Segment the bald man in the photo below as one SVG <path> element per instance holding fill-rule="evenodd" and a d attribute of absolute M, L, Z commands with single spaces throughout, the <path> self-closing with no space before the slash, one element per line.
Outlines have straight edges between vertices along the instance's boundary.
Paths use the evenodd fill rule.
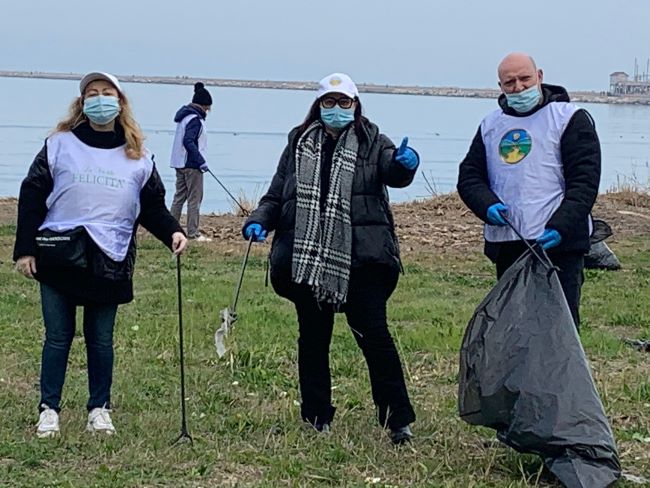
<path fill-rule="evenodd" d="M 571 103 L 567 92 L 563 87 L 543 84 L 543 73 L 528 54 L 512 53 L 505 57 L 498 67 L 498 80 L 502 93 L 498 100 L 500 108 L 483 119 L 466 156 L 460 165 L 457 188 L 463 201 L 485 224 L 485 254 L 495 263 L 498 279 L 527 248 L 505 222 L 504 215 L 525 238 L 537 242 L 546 250 L 551 260 L 559 269 L 558 275 L 575 323 L 579 327 L 579 307 L 581 288 L 583 281 L 584 253 L 589 250 L 589 238 L 592 228 L 590 213 L 598 193 L 601 167 L 600 145 L 593 120 L 587 112 Z"/>

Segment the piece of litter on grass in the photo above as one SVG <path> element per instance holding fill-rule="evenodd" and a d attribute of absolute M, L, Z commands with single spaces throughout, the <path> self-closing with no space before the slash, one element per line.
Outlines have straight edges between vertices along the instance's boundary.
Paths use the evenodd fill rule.
<path fill-rule="evenodd" d="M 300 406 L 300 402 L 296 400 L 293 401 L 294 406 Z"/>
<path fill-rule="evenodd" d="M 650 352 L 650 340 L 642 340 L 624 339 L 624 342 L 629 345 L 641 352 Z"/>
<path fill-rule="evenodd" d="M 645 437 L 638 433 L 634 433 L 636 434 L 633 434 L 632 439 L 641 442 L 646 443 L 650 443 L 650 437 Z"/>
<path fill-rule="evenodd" d="M 223 324 L 215 333 L 214 337 L 216 350 L 218 357 L 221 358 L 224 356 L 226 351 L 224 338 L 227 334 L 227 330 Z"/>
<path fill-rule="evenodd" d="M 215 345 L 218 356 L 220 358 L 224 356 L 226 351 L 225 339 L 237 318 L 235 313 L 230 312 L 229 308 L 225 308 L 220 311 L 221 325 L 217 330 L 214 337 Z"/>
<path fill-rule="evenodd" d="M 139 329 L 139 326 L 137 325 L 135 325 L 131 327 L 131 330 L 136 331 L 140 330 Z"/>
<path fill-rule="evenodd" d="M 231 384 L 234 386 L 238 386 L 239 384 L 239 382 L 237 381 L 233 381 Z"/>
<path fill-rule="evenodd" d="M 627 473 L 622 473 L 622 477 L 623 479 L 632 483 L 637 484 L 643 485 L 647 483 L 650 483 L 650 479 L 644 478 L 644 477 L 631 474 Z"/>
<path fill-rule="evenodd" d="M 365 483 L 370 484 L 376 484 L 380 482 L 381 480 L 381 478 L 377 477 L 366 477 L 365 479 Z"/>

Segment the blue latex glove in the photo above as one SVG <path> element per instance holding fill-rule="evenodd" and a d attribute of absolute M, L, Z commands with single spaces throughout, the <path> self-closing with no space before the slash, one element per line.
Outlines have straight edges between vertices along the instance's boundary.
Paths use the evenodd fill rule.
<path fill-rule="evenodd" d="M 250 240 L 252 235 L 254 241 L 259 242 L 263 242 L 266 238 L 269 232 L 263 228 L 261 224 L 253 222 L 251 222 L 243 228 L 243 233 L 246 240 Z"/>
<path fill-rule="evenodd" d="M 491 205 L 487 211 L 487 216 L 488 222 L 492 225 L 504 226 L 508 224 L 503 217 L 501 213 L 507 213 L 508 207 L 504 204 L 499 202 Z"/>
<path fill-rule="evenodd" d="M 414 150 L 408 147 L 408 137 L 404 137 L 399 148 L 396 150 L 394 158 L 398 162 L 407 169 L 412 170 L 416 168 L 419 164 L 419 159 L 417 155 Z"/>
<path fill-rule="evenodd" d="M 537 240 L 537 241 L 542 247 L 545 250 L 558 246 L 561 242 L 562 238 L 560 234 L 557 230 L 546 228 L 543 233 Z"/>
<path fill-rule="evenodd" d="M 209 171 L 209 168 L 207 163 L 203 163 L 199 168 L 202 173 L 205 173 Z"/>

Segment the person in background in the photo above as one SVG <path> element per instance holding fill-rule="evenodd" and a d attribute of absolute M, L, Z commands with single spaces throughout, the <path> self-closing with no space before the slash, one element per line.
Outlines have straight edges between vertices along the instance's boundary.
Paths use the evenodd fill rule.
<path fill-rule="evenodd" d="M 144 137 L 132 114 L 128 100 L 116 78 L 108 73 L 91 72 L 80 81 L 80 96 L 73 101 L 68 116 L 58 124 L 33 162 L 20 188 L 14 258 L 17 270 L 27 277 L 39 280 L 45 332 L 40 379 L 40 414 L 36 432 L 38 437 L 50 437 L 59 433 L 60 404 L 70 348 L 75 332 L 76 306 L 83 306 L 83 328 L 87 352 L 89 393 L 87 431 L 113 434 L 115 430 L 110 413 L 114 353 L 113 334 L 118 305 L 133 300 L 132 279 L 136 253 L 136 228 L 141 224 L 176 254 L 182 253 L 188 243 L 181 227 L 165 207 L 165 191 L 151 155 L 143 145 Z"/>
<path fill-rule="evenodd" d="M 543 83 L 543 73 L 528 54 L 512 53 L 505 57 L 498 67 L 498 79 L 502 93 L 498 101 L 500 108 L 483 119 L 466 156 L 460 165 L 457 187 L 460 197 L 471 210 L 485 222 L 485 253 L 496 265 L 497 277 L 501 277 L 526 249 L 525 245 L 509 227 L 505 218 L 526 238 L 538 242 L 558 269 L 558 275 L 576 326 L 580 324 L 579 307 L 583 279 L 584 255 L 590 248 L 589 238 L 592 226 L 590 213 L 597 197 L 601 170 L 601 152 L 594 122 L 589 113 L 573 104 L 564 88 Z"/>
<path fill-rule="evenodd" d="M 291 131 L 269 189 L 243 226 L 244 238 L 263 242 L 269 232 L 275 231 L 270 259 L 271 282 L 276 292 L 294 303 L 299 324 L 298 371 L 302 399 L 301 417 L 319 431 L 329 431 L 336 410 L 332 404 L 329 353 L 335 312 L 344 312 L 353 334 L 367 361 L 373 397 L 380 424 L 388 428 L 393 442 L 398 445 L 412 440 L 410 425 L 416 418 L 409 399 L 399 356 L 387 325 L 386 304 L 397 284 L 401 265 L 398 244 L 386 187 L 405 187 L 412 183 L 420 158 L 407 144 L 406 137 L 398 150 L 374 123 L 363 116 L 357 88 L 348 75 L 334 72 L 320 81 L 317 95 L 303 123 Z"/>
<path fill-rule="evenodd" d="M 175 169 L 176 175 L 176 187 L 171 208 L 171 213 L 175 219 L 180 220 L 183 205 L 187 202 L 187 234 L 190 239 L 201 241 L 211 241 L 211 239 L 200 234 L 199 227 L 200 207 L 203 197 L 203 173 L 210 171 L 206 161 L 207 151 L 207 133 L 205 125 L 205 120 L 212 105 L 212 98 L 202 82 L 197 82 L 194 86 L 194 95 L 190 104 L 182 106 L 175 115 L 174 120 L 177 124 L 171 155 L 171 167 Z"/>

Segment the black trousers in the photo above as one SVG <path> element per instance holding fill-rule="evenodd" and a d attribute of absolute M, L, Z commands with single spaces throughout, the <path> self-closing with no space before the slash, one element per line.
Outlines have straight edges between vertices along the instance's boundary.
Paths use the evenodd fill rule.
<path fill-rule="evenodd" d="M 377 265 L 353 269 L 350 278 L 348 298 L 343 310 L 355 338 L 364 355 L 368 366 L 373 399 L 378 411 L 378 419 L 381 425 L 396 429 L 415 421 L 415 414 L 409 399 L 399 356 L 387 325 L 386 302 L 396 287 L 399 271 L 385 266 Z M 331 382 L 329 364 L 329 351 L 334 321 L 334 312 L 331 306 L 317 303 L 308 287 L 297 286 L 293 296 L 299 324 L 299 380 L 302 399 L 301 412 L 303 420 L 313 424 L 333 421 L 335 409 L 331 401 Z"/>
<path fill-rule="evenodd" d="M 551 250 L 548 255 L 553 264 L 558 268 L 558 276 L 577 329 L 579 330 L 580 322 L 579 310 L 581 294 L 581 288 L 584 281 L 584 252 L 567 252 L 553 253 Z M 500 279 L 503 274 L 527 249 L 523 242 L 508 242 L 500 245 L 497 253 L 496 260 L 497 278 Z"/>

